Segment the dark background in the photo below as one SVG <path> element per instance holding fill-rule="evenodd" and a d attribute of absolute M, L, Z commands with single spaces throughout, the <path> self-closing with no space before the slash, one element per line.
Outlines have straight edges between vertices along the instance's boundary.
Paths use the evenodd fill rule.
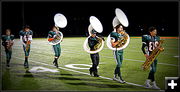
<path fill-rule="evenodd" d="M 47 37 L 47 34 L 50 29 L 54 24 L 54 15 L 57 13 L 61 13 L 65 15 L 68 21 L 68 25 L 63 29 L 60 29 L 63 33 L 65 37 L 70 36 L 87 36 L 87 31 L 89 23 L 89 18 L 91 15 L 95 16 L 100 20 L 103 25 L 103 30 L 104 28 L 102 35 L 106 36 L 113 30 L 112 25 L 112 21 L 115 16 L 115 8 L 119 8 L 123 10 L 127 16 L 129 21 L 129 27 L 125 28 L 125 29 L 130 36 L 141 36 L 141 35 L 146 33 L 149 26 L 155 26 L 158 30 L 158 35 L 163 36 L 178 36 L 178 2 L 121 2 L 115 1 L 103 2 L 67 2 L 57 2 L 59 1 L 53 2 L 4 2 L 6 1 L 2 2 L 2 34 L 6 28 L 10 28 L 15 36 L 15 37 L 19 37 L 18 33 L 22 28 L 22 26 L 26 24 L 30 25 L 30 26 L 34 33 L 34 37 Z"/>

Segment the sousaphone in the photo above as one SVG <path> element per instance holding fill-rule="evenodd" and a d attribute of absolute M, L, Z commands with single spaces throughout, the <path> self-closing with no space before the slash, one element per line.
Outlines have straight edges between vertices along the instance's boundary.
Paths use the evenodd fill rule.
<path fill-rule="evenodd" d="M 96 36 L 98 39 L 98 43 L 94 46 L 95 50 L 90 50 L 89 46 L 88 45 L 88 40 L 90 36 L 91 38 L 91 31 L 94 29 L 96 32 L 101 33 L 102 33 L 103 29 L 103 27 L 101 23 L 98 18 L 94 17 L 96 16 L 92 16 L 89 18 L 90 24 L 88 28 L 89 35 L 85 40 L 83 46 L 84 50 L 89 53 L 92 54 L 100 52 L 103 48 L 104 46 L 104 40 L 100 37 Z"/>
<path fill-rule="evenodd" d="M 129 23 L 127 18 L 125 14 L 121 9 L 117 8 L 116 7 L 115 12 L 116 16 L 114 18 L 112 23 L 114 30 L 112 31 L 116 32 L 116 31 L 115 27 L 120 24 L 121 24 L 125 27 L 128 27 Z M 124 31 L 123 34 L 124 32 L 123 36 L 119 42 L 119 43 L 116 47 L 112 47 L 111 40 L 111 38 L 109 34 L 107 38 L 107 43 L 106 43 L 108 48 L 112 50 L 120 50 L 125 49 L 128 45 L 130 41 L 130 38 L 128 34 Z"/>
<path fill-rule="evenodd" d="M 67 24 L 67 20 L 65 16 L 63 14 L 59 13 L 57 13 L 56 15 L 55 13 L 54 19 L 55 25 L 57 29 L 61 28 L 65 28 Z M 55 45 L 61 42 L 63 38 L 63 33 L 59 31 L 58 31 L 56 35 L 56 37 L 54 37 L 54 39 L 50 41 L 49 42 L 50 45 Z"/>

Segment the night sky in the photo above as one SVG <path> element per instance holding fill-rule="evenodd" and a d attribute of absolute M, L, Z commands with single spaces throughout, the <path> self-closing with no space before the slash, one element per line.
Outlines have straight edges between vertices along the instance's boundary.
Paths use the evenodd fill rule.
<path fill-rule="evenodd" d="M 57 2 L 2 2 L 2 27 L 3 33 L 6 28 L 10 28 L 15 36 L 15 37 L 19 37 L 18 33 L 22 28 L 22 26 L 26 24 L 30 26 L 34 33 L 34 37 L 47 37 L 48 32 L 53 25 L 54 27 L 54 15 L 57 13 L 61 13 L 65 15 L 68 21 L 67 25 L 64 29 L 60 29 L 63 33 L 65 37 L 72 36 L 87 36 L 87 31 L 89 23 L 89 17 L 93 15 L 97 17 L 101 22 L 103 26 L 104 31 L 103 29 L 102 36 L 106 36 L 113 30 L 112 25 L 112 21 L 115 16 L 115 8 L 119 8 L 122 9 L 127 16 L 129 21 L 129 27 L 125 28 L 125 29 L 130 36 L 140 36 L 146 33 L 149 26 L 155 26 L 158 30 L 158 35 L 163 36 L 178 36 L 178 2 L 116 2 L 71 2 L 59 2 L 55 1 Z"/>

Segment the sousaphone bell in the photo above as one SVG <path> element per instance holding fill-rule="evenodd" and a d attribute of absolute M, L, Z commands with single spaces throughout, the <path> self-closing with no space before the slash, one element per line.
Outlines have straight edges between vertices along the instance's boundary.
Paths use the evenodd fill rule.
<path fill-rule="evenodd" d="M 119 43 L 116 47 L 112 47 L 111 40 L 111 38 L 109 34 L 107 38 L 107 43 L 106 43 L 108 48 L 112 50 L 120 50 L 125 49 L 128 45 L 130 41 L 130 38 L 128 34 L 124 31 L 123 32 L 123 36 L 119 42 Z M 128 27 L 129 23 L 127 18 L 125 14 L 121 9 L 117 8 L 116 7 L 115 12 L 116 16 L 114 18 L 112 23 L 114 30 L 112 31 L 116 32 L 116 31 L 115 27 L 120 24 L 121 24 L 125 27 Z"/>
<path fill-rule="evenodd" d="M 88 28 L 89 35 L 85 40 L 83 46 L 84 50 L 89 53 L 92 54 L 100 52 L 103 48 L 104 46 L 104 40 L 100 37 L 96 36 L 98 39 L 98 43 L 94 46 L 94 50 L 90 50 L 90 47 L 88 45 L 88 40 L 90 36 L 91 38 L 91 31 L 94 30 L 99 33 L 102 33 L 103 31 L 103 27 L 101 23 L 98 18 L 94 17 L 96 16 L 92 16 L 89 18 L 90 24 Z"/>
<path fill-rule="evenodd" d="M 58 33 L 57 31 L 56 35 L 53 40 L 49 41 L 48 39 L 48 43 L 51 45 L 55 45 L 61 42 L 63 38 L 63 33 L 59 31 L 59 28 L 63 28 L 66 27 L 67 23 L 67 19 L 66 18 L 63 14 L 59 13 L 55 14 L 54 18 L 55 26 L 58 30 Z"/>

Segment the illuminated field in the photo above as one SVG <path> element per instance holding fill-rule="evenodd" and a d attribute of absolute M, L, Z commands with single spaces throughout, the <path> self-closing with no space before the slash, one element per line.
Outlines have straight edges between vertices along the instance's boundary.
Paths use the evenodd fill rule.
<path fill-rule="evenodd" d="M 153 90 L 142 87 L 147 77 L 149 71 L 144 71 L 140 68 L 145 58 L 141 50 L 141 45 L 142 43 L 140 38 L 131 38 L 130 43 L 126 49 L 124 49 L 124 58 L 122 68 L 122 77 L 129 83 L 123 84 L 118 83 L 112 80 L 113 76 L 114 69 L 116 65 L 113 55 L 112 51 L 105 46 L 103 50 L 99 53 L 100 57 L 99 74 L 102 77 L 96 78 L 98 77 L 91 77 L 88 70 L 89 66 L 87 65 L 91 65 L 90 55 L 83 50 L 83 44 L 86 37 L 68 37 L 70 38 L 65 37 L 61 45 L 62 52 L 59 61 L 60 68 L 58 69 L 54 67 L 52 63 L 54 55 L 51 45 L 48 44 L 46 38 L 34 38 L 32 43 L 29 61 L 30 66 L 29 71 L 26 71 L 23 66 L 24 60 L 24 53 L 21 45 L 19 39 L 15 39 L 15 43 L 13 47 L 13 51 L 11 63 L 11 68 L 6 70 L 5 65 L 5 57 L 4 48 L 2 48 L 2 74 L 3 72 L 2 89 L 5 90 L 59 90 L 64 91 L 71 90 L 82 91 L 80 90 L 87 91 L 96 91 L 103 90 L 108 91 L 112 90 L 116 91 L 125 90 L 136 90 L 134 91 Z M 178 76 L 178 39 L 165 39 L 163 46 L 166 50 L 160 54 L 158 58 L 158 62 L 157 71 L 155 77 L 158 86 L 163 90 L 165 89 L 164 85 L 165 77 L 173 77 Z M 66 67 L 71 64 L 79 64 L 73 66 L 81 69 Z M 49 71 L 40 71 L 44 69 L 45 70 L 49 69 Z M 78 65 L 80 64 L 86 64 L 84 65 Z M 36 70 L 32 69 L 39 68 Z"/>

